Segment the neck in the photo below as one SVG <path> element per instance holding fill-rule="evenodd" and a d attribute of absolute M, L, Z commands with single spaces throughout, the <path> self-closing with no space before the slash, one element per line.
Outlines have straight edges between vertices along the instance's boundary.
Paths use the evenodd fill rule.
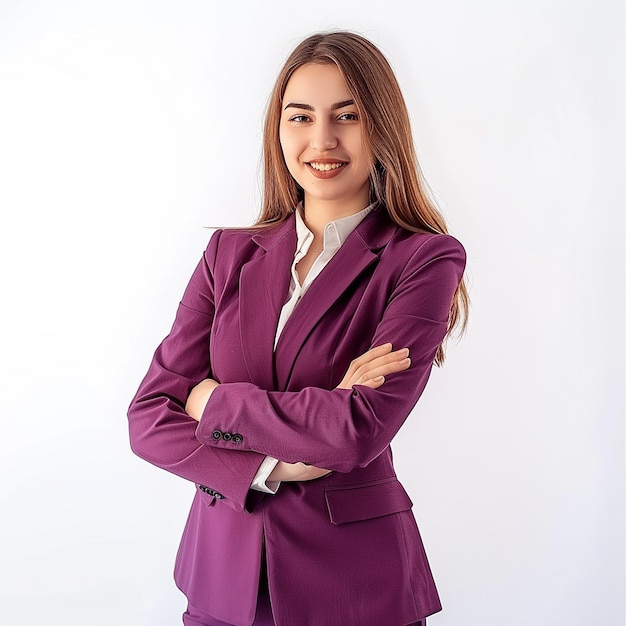
<path fill-rule="evenodd" d="M 318 241 L 323 239 L 323 232 L 326 225 L 331 222 L 357 213 L 366 208 L 369 204 L 369 192 L 368 195 L 361 198 L 356 198 L 348 202 L 325 202 L 318 199 L 305 197 L 304 204 L 304 217 L 306 225 Z"/>

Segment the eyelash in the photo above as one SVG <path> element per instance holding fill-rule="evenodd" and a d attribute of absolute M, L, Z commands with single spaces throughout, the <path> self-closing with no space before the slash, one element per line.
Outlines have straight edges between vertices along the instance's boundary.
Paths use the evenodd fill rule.
<path fill-rule="evenodd" d="M 350 118 L 351 119 L 345 121 L 358 121 L 358 116 L 356 113 L 346 112 L 348 113 L 343 113 L 338 117 L 340 118 L 345 116 L 349 116 Z"/>
<path fill-rule="evenodd" d="M 348 112 L 340 114 L 337 118 L 338 121 L 358 121 L 358 114 Z M 289 121 L 297 123 L 303 123 L 310 120 L 309 116 L 302 114 L 298 114 L 289 118 Z M 350 119 L 341 119 L 347 117 Z"/>

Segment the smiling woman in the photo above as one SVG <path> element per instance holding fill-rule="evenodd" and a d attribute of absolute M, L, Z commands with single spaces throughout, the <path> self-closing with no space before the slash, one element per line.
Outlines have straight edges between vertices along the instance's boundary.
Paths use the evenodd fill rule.
<path fill-rule="evenodd" d="M 280 122 L 280 141 L 287 169 L 306 195 L 306 210 L 308 215 L 319 215 L 319 225 L 356 213 L 367 205 L 370 191 L 369 179 L 372 166 L 372 157 L 365 140 L 364 129 L 357 107 L 344 78 L 336 65 L 322 64 L 307 64 L 296 70 L 289 80 L 283 98 L 284 104 Z"/>
<path fill-rule="evenodd" d="M 260 220 L 250 229 L 220 229 L 214 234 L 185 291 L 170 334 L 161 343 L 128 411 L 131 445 L 137 455 L 198 485 L 176 561 L 175 580 L 189 601 L 182 621 L 191 626 L 388 626 L 425 625 L 425 618 L 441 608 L 409 498 L 395 475 L 390 445 L 425 388 L 433 363 L 443 363 L 445 338 L 465 321 L 468 299 L 463 277 L 466 253 L 459 242 L 447 234 L 444 219 L 424 193 L 404 101 L 388 61 L 371 42 L 352 32 L 314 34 L 295 48 L 280 73 L 270 99 L 264 130 L 264 196 Z"/>

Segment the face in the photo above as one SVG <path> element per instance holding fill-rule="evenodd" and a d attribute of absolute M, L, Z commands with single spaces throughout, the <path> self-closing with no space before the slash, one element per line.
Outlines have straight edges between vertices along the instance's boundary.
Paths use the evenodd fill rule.
<path fill-rule="evenodd" d="M 348 87 L 338 68 L 334 65 L 307 64 L 296 70 L 287 84 L 283 99 L 279 131 L 281 147 L 288 170 L 304 191 L 304 201 L 307 208 L 322 204 L 332 209 L 339 215 L 347 215 L 363 209 L 369 202 L 369 180 L 371 159 L 365 146 L 363 125 Z"/>

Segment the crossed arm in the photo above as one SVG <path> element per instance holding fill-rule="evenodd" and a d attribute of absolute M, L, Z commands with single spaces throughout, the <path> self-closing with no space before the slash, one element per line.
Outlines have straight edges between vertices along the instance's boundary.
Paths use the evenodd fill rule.
<path fill-rule="evenodd" d="M 144 460 L 193 482 L 209 485 L 226 496 L 224 501 L 237 511 L 245 510 L 253 478 L 267 454 L 281 460 L 268 480 L 312 480 L 329 470 L 346 471 L 369 464 L 387 446 L 412 409 L 427 383 L 437 347 L 445 336 L 450 304 L 463 272 L 465 257 L 463 247 L 450 236 L 432 236 L 417 248 L 405 264 L 372 339 L 374 348 L 353 361 L 336 390 L 306 388 L 298 392 L 267 392 L 250 383 L 241 382 L 218 385 L 207 362 L 207 348 L 214 311 L 213 273 L 218 237 L 214 237 L 194 273 L 178 309 L 172 329 L 160 345 L 128 409 L 131 449 Z M 213 428 L 236 432 L 239 423 L 252 413 L 258 417 L 242 443 L 214 439 Z M 411 349 L 410 363 L 405 352 L 391 350 L 390 343 Z M 327 416 L 324 428 L 317 428 L 317 414 Z"/>
<path fill-rule="evenodd" d="M 388 343 L 373 348 L 352 361 L 337 389 L 350 389 L 356 384 L 375 389 L 383 385 L 388 375 L 405 370 L 410 366 L 409 349 L 405 348 L 393 351 L 392 344 Z M 326 469 L 302 463 L 290 463 L 279 460 L 269 477 L 269 481 L 307 481 L 322 477 L 331 471 Z M 192 388 L 185 405 L 186 412 L 196 421 L 200 421 L 207 403 L 213 391 L 220 384 L 208 377 Z"/>

